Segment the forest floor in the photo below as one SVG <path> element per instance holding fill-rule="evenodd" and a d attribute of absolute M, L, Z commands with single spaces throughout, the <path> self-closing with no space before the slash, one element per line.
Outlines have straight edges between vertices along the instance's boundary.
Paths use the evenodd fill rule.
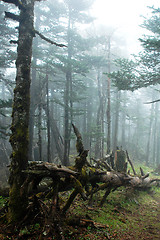
<path fill-rule="evenodd" d="M 160 240 L 160 189 L 156 188 L 153 189 L 149 192 L 141 191 L 143 192 L 130 192 L 129 188 L 128 190 L 122 188 L 109 196 L 107 201 L 102 208 L 94 207 L 86 207 L 83 202 L 78 201 L 73 204 L 74 211 L 77 212 L 79 211 L 80 216 L 85 219 L 87 218 L 93 220 L 95 224 L 86 228 L 82 228 L 72 229 L 70 234 L 72 237 L 66 239 L 100 239 L 123 240 L 147 240 L 145 239 L 154 240 Z"/>
<path fill-rule="evenodd" d="M 88 202 L 83 201 L 78 195 L 67 213 L 67 218 L 74 219 L 79 219 L 78 224 L 73 220 L 71 225 L 65 225 L 64 230 L 64 238 L 67 240 L 71 239 L 74 240 L 80 240 L 84 239 L 89 240 L 101 239 L 120 240 L 160 240 L 160 186 L 154 187 L 148 191 L 134 191 L 131 189 L 122 187 L 109 195 L 103 207 L 98 207 L 99 200 L 104 193 L 97 193 L 91 206 L 88 206 Z M 50 240 L 53 239 L 60 240 L 53 236 L 46 238 L 45 233 L 41 225 L 41 223 L 37 221 L 22 226 L 18 229 L 13 229 L 9 227 L 5 221 L 4 222 L 0 221 L 0 240 L 17 240 L 22 239 L 34 240 L 46 239 Z M 8 198 L 0 197 L 0 212 Z"/>

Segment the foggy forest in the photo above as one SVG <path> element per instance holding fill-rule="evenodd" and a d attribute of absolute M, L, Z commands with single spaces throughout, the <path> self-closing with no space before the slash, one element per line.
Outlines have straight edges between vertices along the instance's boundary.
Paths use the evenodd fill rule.
<path fill-rule="evenodd" d="M 147 6 L 149 14 L 143 17 L 141 27 L 144 33 L 137 39 L 141 50 L 132 53 L 127 46 L 127 35 L 122 33 L 110 23 L 96 24 L 96 17 L 91 13 L 95 0 L 1 0 L 0 5 L 0 239 L 58 239 L 104 239 L 127 240 L 145 239 L 158 240 L 160 235 L 160 95 L 160 9 L 153 6 Z"/>

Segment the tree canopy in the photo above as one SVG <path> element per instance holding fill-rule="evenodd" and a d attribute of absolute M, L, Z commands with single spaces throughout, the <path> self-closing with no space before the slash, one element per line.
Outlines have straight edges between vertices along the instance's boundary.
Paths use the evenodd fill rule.
<path fill-rule="evenodd" d="M 134 90 L 142 87 L 146 87 L 151 85 L 155 85 L 160 83 L 160 73 L 159 69 L 160 63 L 160 21 L 159 15 L 160 13 L 160 9 L 156 9 L 152 7 L 151 9 L 152 13 L 152 17 L 148 19 L 145 18 L 144 23 L 142 27 L 149 31 L 149 35 L 145 35 L 139 39 L 144 50 L 137 55 L 133 55 L 133 60 L 124 59 L 116 60 L 118 70 L 114 72 L 110 75 L 113 79 L 114 82 L 118 89 L 125 90 L 129 90 L 133 91 Z"/>

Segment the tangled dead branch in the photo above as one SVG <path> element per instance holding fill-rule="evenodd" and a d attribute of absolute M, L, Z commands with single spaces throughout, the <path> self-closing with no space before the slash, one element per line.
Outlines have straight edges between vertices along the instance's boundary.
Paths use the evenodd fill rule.
<path fill-rule="evenodd" d="M 125 152 L 122 150 L 117 150 L 115 157 L 115 164 L 113 164 L 113 154 L 107 155 L 105 159 L 99 160 L 98 161 L 94 160 L 95 166 L 89 164 L 87 160 L 88 150 L 85 151 L 81 135 L 76 127 L 72 124 L 77 139 L 76 142 L 76 147 L 78 155 L 75 159 L 75 165 L 71 167 L 67 167 L 51 163 L 41 162 L 30 162 L 28 169 L 24 171 L 27 176 L 25 181 L 22 187 L 22 191 L 26 191 L 26 188 L 32 191 L 37 189 L 41 181 L 45 178 L 50 178 L 50 186 L 48 184 L 46 193 L 50 196 L 54 196 L 57 200 L 59 192 L 72 190 L 72 191 L 68 199 L 63 206 L 58 206 L 64 214 L 68 210 L 78 193 L 85 200 L 89 199 L 89 202 L 91 202 L 93 196 L 97 191 L 105 190 L 105 193 L 101 201 L 100 205 L 102 205 L 109 194 L 116 189 L 122 186 L 129 186 L 133 188 L 139 189 L 150 188 L 155 182 L 159 182 L 160 179 L 151 179 L 148 174 L 144 174 L 141 168 L 141 176 L 136 175 L 134 167 L 130 159 L 127 151 Z M 127 160 L 131 166 L 132 172 L 133 170 L 133 175 L 127 174 L 126 168 L 127 164 Z M 121 157 L 120 162 L 118 162 L 118 156 Z M 116 170 L 119 168 L 121 171 Z"/>

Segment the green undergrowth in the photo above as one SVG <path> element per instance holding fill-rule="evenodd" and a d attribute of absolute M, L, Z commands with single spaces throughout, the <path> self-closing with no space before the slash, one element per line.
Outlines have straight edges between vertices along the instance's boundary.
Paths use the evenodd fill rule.
<path fill-rule="evenodd" d="M 118 240 L 127 239 L 159 239 L 160 229 L 160 217 L 160 187 L 155 187 L 148 192 L 146 191 L 134 191 L 130 189 L 121 188 L 118 190 L 110 194 L 103 207 L 98 207 L 97 204 L 99 203 L 98 199 L 102 196 L 97 196 L 94 198 L 95 202 L 94 202 L 92 207 L 88 207 L 84 202 L 78 201 L 73 204 L 72 210 L 74 214 L 80 215 L 86 218 L 92 219 L 94 222 L 102 224 L 106 226 L 106 229 L 102 228 L 101 231 L 107 233 L 109 237 L 105 239 L 114 239 Z M 95 237 L 91 239 L 104 239 Z M 92 232 L 92 229 L 89 230 Z"/>
<path fill-rule="evenodd" d="M 7 204 L 8 198 L 1 196 L 0 197 L 0 210 L 2 208 Z"/>

